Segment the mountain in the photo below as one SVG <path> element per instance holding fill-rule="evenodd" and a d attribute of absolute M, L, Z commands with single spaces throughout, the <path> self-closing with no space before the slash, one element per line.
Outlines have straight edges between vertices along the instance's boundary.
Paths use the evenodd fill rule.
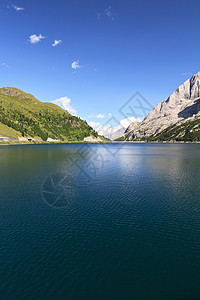
<path fill-rule="evenodd" d="M 146 116 L 142 122 L 138 123 L 132 123 L 126 130 L 121 140 L 165 140 L 167 137 L 167 140 L 175 139 L 176 140 L 184 140 L 185 134 L 192 133 L 194 128 L 196 137 L 198 126 L 198 122 L 200 125 L 200 72 L 198 72 L 179 87 L 176 90 L 172 95 L 165 100 L 160 103 Z M 171 133 L 173 128 L 174 134 Z"/>
<path fill-rule="evenodd" d="M 134 120 L 136 124 L 141 120 L 138 118 L 132 117 L 121 119 L 119 123 L 115 118 L 113 123 L 114 126 L 111 125 L 113 120 L 111 118 L 106 125 L 102 125 L 96 129 L 99 135 L 103 136 L 110 141 L 113 141 L 119 138 L 123 135 L 127 128 L 133 121 Z M 119 124 L 116 127 L 116 122 Z"/>
<path fill-rule="evenodd" d="M 79 117 L 71 115 L 60 107 L 54 104 L 41 102 L 32 95 L 24 92 L 16 88 L 8 87 L 0 88 L 0 137 L 6 137 L 10 140 L 22 140 L 33 139 L 37 141 L 82 141 L 86 138 L 91 137 L 93 140 L 98 139 L 98 134 L 88 125 L 86 121 L 81 120 Z"/>
<path fill-rule="evenodd" d="M 188 118 L 180 120 L 175 124 L 171 126 L 168 127 L 162 131 L 147 138 L 146 140 L 149 141 L 182 141 L 187 142 L 200 141 L 200 116 L 199 114 Z"/>
<path fill-rule="evenodd" d="M 119 126 L 116 128 L 114 128 L 106 126 L 102 126 L 99 128 L 97 128 L 97 132 L 102 136 L 103 136 L 110 141 L 112 141 L 122 136 L 126 129 L 127 128 Z"/>

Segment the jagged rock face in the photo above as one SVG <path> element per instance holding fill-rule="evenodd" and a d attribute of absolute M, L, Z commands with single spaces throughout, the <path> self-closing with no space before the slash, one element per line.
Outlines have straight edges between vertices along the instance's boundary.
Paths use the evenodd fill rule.
<path fill-rule="evenodd" d="M 152 135 L 161 131 L 167 127 L 172 125 L 183 119 L 190 117 L 199 113 L 200 111 L 200 72 L 199 72 L 193 76 L 189 79 L 183 84 L 168 98 L 162 102 L 157 105 L 145 118 L 142 122 L 138 123 L 133 123 L 127 128 L 126 133 L 130 133 L 127 137 L 128 140 L 131 140 L 136 137 L 140 138 L 143 137 Z"/>

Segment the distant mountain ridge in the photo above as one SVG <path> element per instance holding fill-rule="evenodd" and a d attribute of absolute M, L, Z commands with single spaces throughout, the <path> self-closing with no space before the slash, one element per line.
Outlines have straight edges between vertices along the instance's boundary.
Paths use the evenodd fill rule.
<path fill-rule="evenodd" d="M 71 115 L 60 107 L 54 104 L 41 102 L 32 95 L 24 92 L 16 88 L 10 87 L 6 87 L 4 88 L 0 88 L 0 136 L 6 136 L 11 139 L 21 140 L 31 138 L 37 141 L 83 141 L 86 137 L 91 137 L 95 140 L 98 136 L 98 133 L 84 121 L 79 118 L 79 117 Z"/>
<path fill-rule="evenodd" d="M 200 117 L 200 72 L 198 72 L 176 89 L 176 91 L 172 93 L 172 95 L 165 100 L 160 103 L 154 108 L 151 111 L 144 119 L 141 123 L 132 123 L 126 130 L 124 134 L 121 138 L 121 140 L 131 141 L 132 140 L 155 140 L 162 139 L 162 133 L 165 132 L 165 137 L 169 136 L 168 139 L 173 139 L 181 140 L 181 137 L 184 141 L 184 136 L 187 132 L 187 128 L 185 128 L 186 121 L 189 122 L 191 117 L 191 123 L 195 119 L 198 124 L 198 120 Z M 198 139 L 197 135 L 198 127 L 195 121 L 195 132 L 196 139 Z M 172 126 L 174 129 L 174 134 L 166 134 L 166 132 L 171 131 Z M 176 131 L 175 127 L 180 125 L 182 124 L 181 130 Z M 188 124 L 190 133 L 194 130 Z M 182 130 L 185 130 L 183 133 Z"/>

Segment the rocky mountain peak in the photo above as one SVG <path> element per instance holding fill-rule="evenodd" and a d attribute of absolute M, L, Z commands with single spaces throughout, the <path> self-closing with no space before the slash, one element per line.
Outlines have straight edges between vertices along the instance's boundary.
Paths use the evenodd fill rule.
<path fill-rule="evenodd" d="M 138 124 L 131 124 L 125 133 L 132 131 L 132 135 L 128 134 L 131 140 L 133 137 L 142 137 L 151 135 L 159 132 L 183 119 L 191 117 L 194 115 L 199 114 L 200 110 L 200 72 L 198 72 L 190 78 L 181 85 L 165 100 L 160 103 L 147 115 L 143 121 Z"/>
<path fill-rule="evenodd" d="M 189 79 L 190 87 L 190 99 L 195 99 L 200 97 L 200 72 L 197 73 Z"/>
<path fill-rule="evenodd" d="M 166 100 L 167 102 L 176 100 L 176 101 L 181 99 L 184 100 L 188 99 L 191 100 L 195 99 L 200 97 L 200 72 L 198 72 L 189 79 L 186 81 L 176 89 L 176 91 Z"/>

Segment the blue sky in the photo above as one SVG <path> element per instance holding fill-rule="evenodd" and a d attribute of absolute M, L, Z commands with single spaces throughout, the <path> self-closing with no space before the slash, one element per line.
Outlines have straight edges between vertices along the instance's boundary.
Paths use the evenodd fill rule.
<path fill-rule="evenodd" d="M 119 113 L 119 109 L 137 90 L 154 106 L 169 96 L 176 88 L 193 74 L 200 71 L 200 20 L 199 16 L 200 6 L 199 0 L 183 1 L 185 0 L 151 1 L 117 0 L 113 1 L 95 0 L 75 0 L 39 1 L 15 0 L 11 1 L 1 0 L 0 5 L 0 72 L 1 86 L 14 86 L 33 94 L 41 101 L 48 101 L 58 100 L 57 103 L 63 103 L 82 118 L 90 122 L 105 124 L 112 114 L 119 121 L 124 117 Z"/>

